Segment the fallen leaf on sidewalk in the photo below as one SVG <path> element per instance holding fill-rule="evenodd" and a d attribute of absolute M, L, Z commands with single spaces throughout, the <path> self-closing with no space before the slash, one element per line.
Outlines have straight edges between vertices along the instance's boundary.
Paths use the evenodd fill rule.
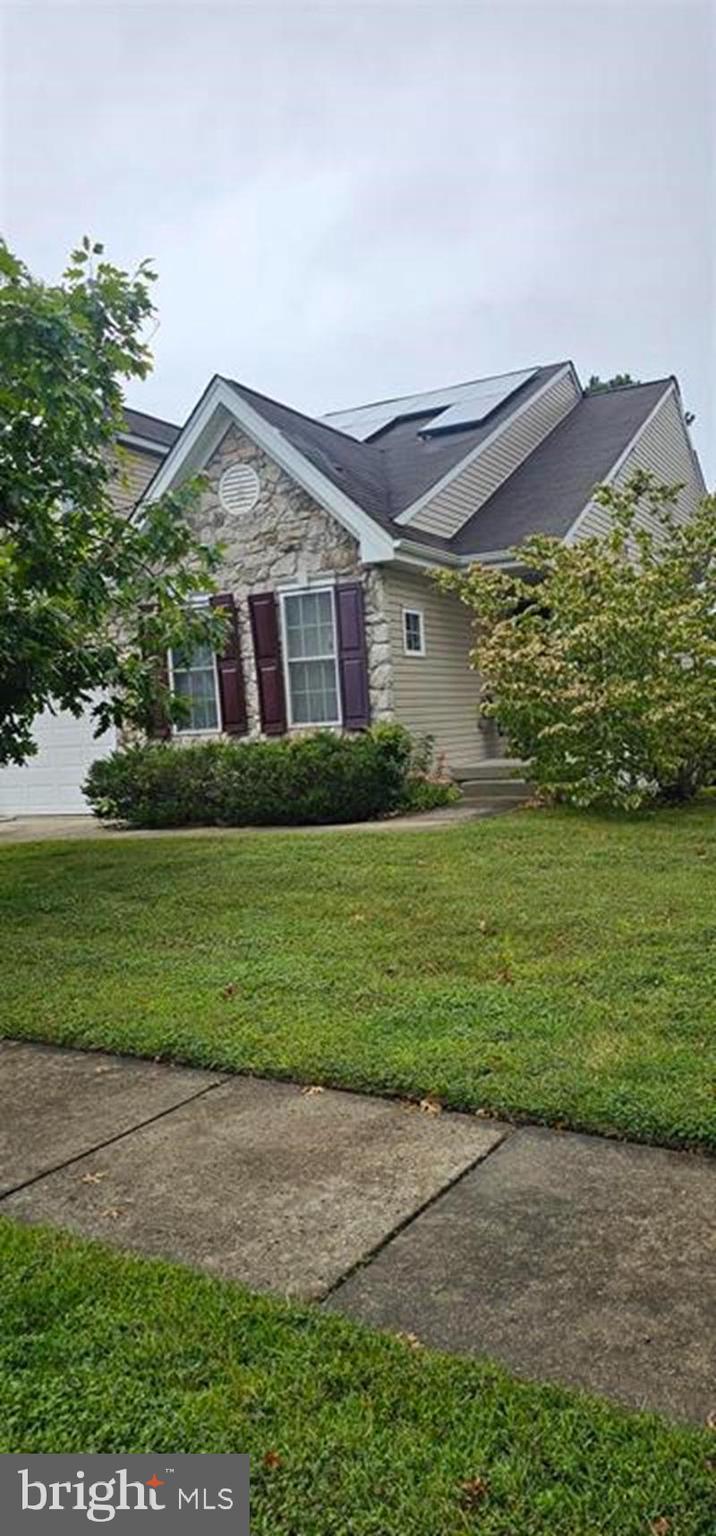
<path fill-rule="evenodd" d="M 716 1430 L 716 1409 L 714 1409 L 706 1416 L 706 1427 L 712 1430 Z"/>
<path fill-rule="evenodd" d="M 436 1100 L 427 1096 L 419 1102 L 419 1108 L 422 1112 L 427 1114 L 436 1115 L 442 1112 L 442 1105 Z"/>
<path fill-rule="evenodd" d="M 100 1065 L 94 1068 L 96 1075 L 104 1074 L 109 1072 L 113 1069 L 108 1065 Z"/>
<path fill-rule="evenodd" d="M 89 1171 L 81 1177 L 81 1182 L 88 1184 L 96 1184 L 108 1176 L 106 1171 Z"/>
<path fill-rule="evenodd" d="M 322 1094 L 325 1090 L 323 1086 L 319 1085 L 307 1085 L 302 1088 L 301 1091 L 302 1096 L 308 1097 Z"/>

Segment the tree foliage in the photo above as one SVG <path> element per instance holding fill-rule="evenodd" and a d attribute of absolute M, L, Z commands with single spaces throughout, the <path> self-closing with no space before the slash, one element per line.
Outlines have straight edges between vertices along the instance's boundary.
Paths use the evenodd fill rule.
<path fill-rule="evenodd" d="M 34 750 L 30 728 L 35 715 L 48 705 L 79 713 L 97 688 L 105 691 L 96 711 L 98 729 L 124 720 L 145 723 L 160 702 L 174 714 L 179 708 L 162 685 L 158 664 L 170 645 L 189 644 L 220 633 L 221 620 L 205 609 L 192 608 L 191 598 L 210 589 L 218 552 L 202 548 L 192 536 L 187 519 L 199 490 L 196 482 L 143 508 L 141 514 L 118 511 L 112 496 L 126 471 L 115 439 L 124 422 L 121 380 L 146 377 L 152 358 L 143 336 L 154 312 L 149 290 L 155 274 L 144 262 L 132 276 L 103 260 L 102 246 L 84 239 L 58 285 L 50 286 L 35 279 L 20 260 L 0 243 L 0 762 L 23 762 Z"/>
<path fill-rule="evenodd" d="M 601 379 L 599 375 L 591 374 L 585 390 L 586 394 L 604 393 L 616 389 L 637 385 L 640 381 L 634 379 L 629 372 L 617 374 L 606 380 Z"/>
<path fill-rule="evenodd" d="M 652 800 L 688 798 L 712 776 L 716 762 L 716 496 L 706 496 L 693 519 L 682 523 L 675 514 L 679 487 L 661 485 L 650 473 L 638 471 L 624 487 L 600 486 L 595 499 L 610 516 L 609 532 L 569 544 L 546 535 L 529 538 L 515 553 L 520 565 L 514 573 L 475 565 L 467 574 L 441 573 L 440 585 L 457 592 L 474 613 L 475 646 L 470 659 L 486 684 L 485 714 L 495 718 L 507 736 L 511 752 L 528 763 L 530 777 L 544 794 L 583 806 L 601 804 L 633 808 Z"/>

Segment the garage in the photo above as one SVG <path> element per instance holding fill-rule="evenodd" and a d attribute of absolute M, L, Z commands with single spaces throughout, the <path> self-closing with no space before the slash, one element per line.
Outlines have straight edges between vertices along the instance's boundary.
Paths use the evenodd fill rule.
<path fill-rule="evenodd" d="M 115 744 L 115 732 L 112 728 L 99 738 L 94 737 L 94 722 L 89 711 L 78 718 L 67 712 L 52 713 L 46 710 L 35 721 L 34 734 L 38 747 L 38 753 L 22 767 L 10 765 L 0 769 L 0 817 L 51 815 L 73 815 L 88 813 L 89 807 L 80 789 L 89 767 L 96 758 L 109 755 Z"/>

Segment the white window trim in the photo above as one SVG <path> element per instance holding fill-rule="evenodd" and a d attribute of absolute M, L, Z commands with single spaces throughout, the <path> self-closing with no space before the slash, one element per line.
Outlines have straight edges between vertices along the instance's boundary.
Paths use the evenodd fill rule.
<path fill-rule="evenodd" d="M 279 590 L 281 629 L 281 646 L 288 729 L 298 731 L 316 729 L 334 729 L 342 726 L 342 709 L 338 649 L 338 632 L 335 589 L 335 583 L 324 583 L 319 584 L 314 583 Z M 328 721 L 294 721 L 289 658 L 288 654 L 286 612 L 285 604 L 287 599 L 302 595 L 317 595 L 322 592 L 328 592 L 331 597 L 335 651 L 334 662 L 338 718 Z M 332 659 L 327 657 L 307 657 L 294 659 L 307 661 Z"/>
<path fill-rule="evenodd" d="M 426 655 L 424 610 L 414 607 L 402 607 L 402 633 L 404 654 L 409 657 L 420 658 Z M 407 633 L 406 618 L 408 614 L 418 616 L 420 623 L 420 649 L 409 648 L 407 642 Z"/>
<path fill-rule="evenodd" d="M 217 661 L 216 654 L 212 652 L 212 665 L 216 706 L 217 725 L 213 727 L 195 728 L 188 726 L 183 726 L 174 721 L 170 722 L 172 736 L 185 737 L 196 737 L 217 736 L 222 734 L 222 716 Z M 173 650 L 169 649 L 167 657 L 169 689 L 171 694 L 175 695 L 175 675 Z"/>

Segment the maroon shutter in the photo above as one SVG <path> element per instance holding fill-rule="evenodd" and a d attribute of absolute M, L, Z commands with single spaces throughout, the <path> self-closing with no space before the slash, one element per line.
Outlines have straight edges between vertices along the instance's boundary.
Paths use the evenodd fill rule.
<path fill-rule="evenodd" d="M 249 603 L 257 676 L 262 730 L 269 735 L 280 735 L 286 731 L 286 711 L 277 605 L 274 592 L 250 595 Z"/>
<path fill-rule="evenodd" d="M 223 651 L 217 654 L 217 665 L 222 728 L 227 734 L 238 735 L 247 733 L 248 723 L 235 599 L 232 593 L 220 593 L 211 598 L 212 607 L 221 607 L 226 613 L 226 637 Z"/>
<path fill-rule="evenodd" d="M 343 725 L 348 730 L 366 729 L 370 722 L 370 710 L 365 635 L 363 589 L 360 584 L 338 585 L 335 590 L 338 637 L 338 648 L 342 703 Z"/>
<path fill-rule="evenodd" d="M 148 734 L 153 739 L 167 739 L 171 737 L 172 731 L 170 719 L 160 700 L 156 699 L 153 703 Z M 168 689 L 169 685 L 168 659 L 157 667 L 157 681 L 162 688 Z"/>

